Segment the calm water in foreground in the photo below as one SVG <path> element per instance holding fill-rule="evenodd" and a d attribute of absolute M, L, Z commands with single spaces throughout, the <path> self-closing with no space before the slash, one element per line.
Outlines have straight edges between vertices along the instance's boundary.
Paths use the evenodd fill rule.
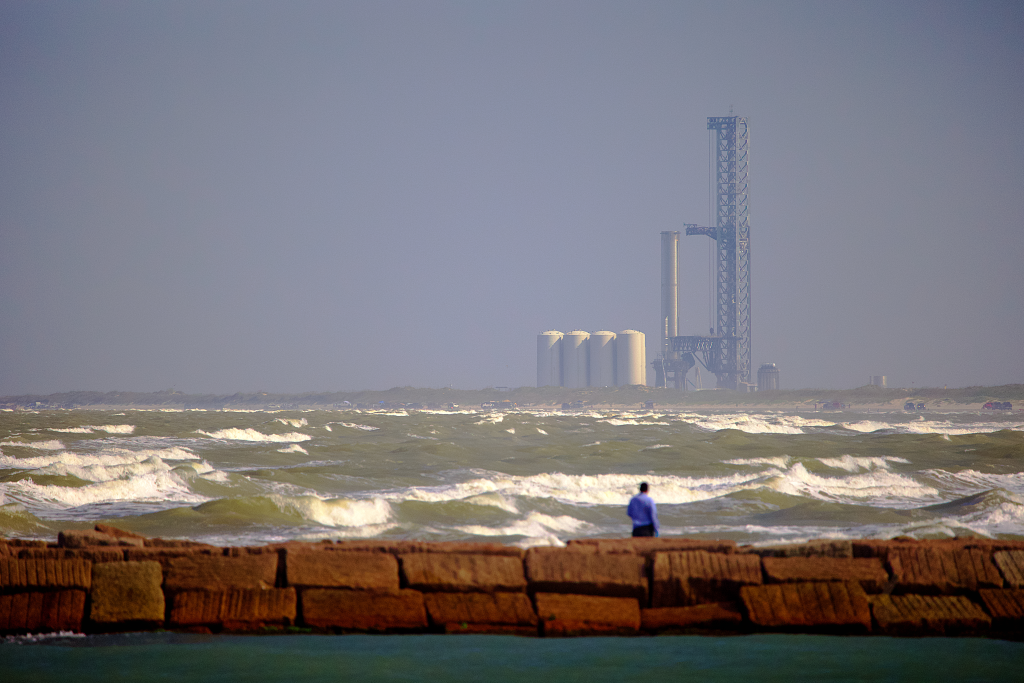
<path fill-rule="evenodd" d="M 633 681 L 1001 681 L 1024 681 L 1024 643 L 977 639 L 895 639 L 891 638 L 773 635 L 721 637 L 674 637 L 541 639 L 494 636 L 191 636 L 171 634 L 128 634 L 45 640 L 33 643 L 19 638 L 0 645 L 0 669 L 3 681 L 72 681 L 76 683 L 124 681 L 223 681 L 227 680 L 304 681 L 372 680 L 377 681 L 583 681 L 587 683 Z"/>

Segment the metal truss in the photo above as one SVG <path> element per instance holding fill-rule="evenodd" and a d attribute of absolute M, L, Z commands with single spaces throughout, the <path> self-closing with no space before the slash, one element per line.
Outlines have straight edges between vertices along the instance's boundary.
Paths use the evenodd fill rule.
<path fill-rule="evenodd" d="M 746 117 L 708 117 L 708 129 L 717 131 L 716 158 L 717 224 L 714 228 L 686 224 L 686 235 L 707 235 L 717 241 L 716 307 L 717 323 L 714 337 L 690 339 L 715 339 L 717 343 L 706 349 L 694 349 L 705 352 L 709 369 L 717 375 L 719 387 L 737 389 L 741 383 L 751 383 L 751 322 L 750 241 L 748 199 L 748 130 Z"/>

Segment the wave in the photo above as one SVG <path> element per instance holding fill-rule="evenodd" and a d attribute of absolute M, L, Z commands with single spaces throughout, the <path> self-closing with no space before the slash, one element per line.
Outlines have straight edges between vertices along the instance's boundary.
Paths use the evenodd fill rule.
<path fill-rule="evenodd" d="M 955 425 L 947 420 L 924 420 L 923 414 L 918 421 L 903 423 L 893 423 L 867 420 L 854 422 L 841 423 L 842 427 L 849 430 L 864 433 L 884 431 L 906 434 L 916 434 L 925 435 L 932 434 L 950 436 L 990 433 L 1005 430 L 1019 431 L 1024 429 L 1024 425 L 1003 423 L 981 423 L 969 425 Z"/>
<path fill-rule="evenodd" d="M 725 464 L 754 466 L 757 465 L 767 465 L 779 468 L 784 468 L 788 466 L 793 459 L 789 456 L 780 456 L 776 457 L 766 457 L 744 458 L 731 459 L 724 461 Z"/>
<path fill-rule="evenodd" d="M 288 426 L 295 428 L 300 428 L 306 426 L 308 426 L 308 422 L 306 418 L 275 418 L 275 421 L 279 422 Z"/>
<path fill-rule="evenodd" d="M 327 424 L 328 432 L 330 425 L 339 425 L 347 428 L 368 431 L 375 431 L 379 430 L 379 427 L 354 423 L 344 422 L 332 422 Z"/>
<path fill-rule="evenodd" d="M 832 468 L 841 469 L 851 472 L 857 472 L 862 470 L 885 469 L 889 469 L 889 463 L 894 463 L 909 464 L 910 461 L 903 458 L 891 456 L 871 457 L 856 457 L 847 454 L 837 458 L 817 458 L 818 461 L 827 466 Z"/>
<path fill-rule="evenodd" d="M 73 468 L 100 467 L 112 467 L 143 462 L 154 457 L 161 460 L 197 460 L 201 458 L 185 447 L 173 447 L 166 449 L 131 451 L 126 449 L 116 449 L 94 454 L 81 454 L 69 451 L 52 454 L 20 458 L 0 454 L 0 467 L 24 469 L 34 469 L 58 467 Z"/>
<path fill-rule="evenodd" d="M 107 433 L 116 434 L 132 434 L 135 429 L 135 425 L 113 425 L 87 426 L 67 428 L 48 428 L 49 431 L 64 433 L 80 433 L 84 434 L 102 431 Z"/>
<path fill-rule="evenodd" d="M 523 536 L 523 540 L 516 544 L 525 546 L 546 545 L 564 545 L 559 536 L 566 534 L 577 534 L 591 527 L 589 523 L 570 516 L 552 516 L 537 512 L 531 512 L 524 518 L 499 527 L 491 527 L 480 525 L 469 525 L 454 527 L 460 532 L 476 536 Z"/>
<path fill-rule="evenodd" d="M 116 478 L 78 487 L 38 484 L 28 479 L 0 484 L 0 490 L 5 496 L 38 510 L 39 504 L 44 504 L 46 509 L 39 509 L 41 516 L 55 509 L 64 509 L 103 503 L 148 502 L 164 505 L 191 504 L 209 499 L 194 492 L 173 472 L 156 466 L 146 471 L 139 471 L 129 478 Z"/>
<path fill-rule="evenodd" d="M 299 453 L 308 454 L 307 450 L 295 443 L 294 443 L 284 448 L 278 449 L 278 452 L 283 453 Z"/>
<path fill-rule="evenodd" d="M 47 440 L 45 441 L 4 441 L 0 442 L 0 446 L 5 446 L 31 448 L 38 450 L 62 450 L 66 448 L 60 440 Z"/>
<path fill-rule="evenodd" d="M 327 527 L 357 527 L 386 524 L 391 518 L 393 513 L 389 502 L 379 498 L 372 499 L 322 498 L 311 495 L 290 496 L 279 494 L 272 494 L 267 497 L 282 511 L 292 511 L 299 514 L 304 519 Z"/>
<path fill-rule="evenodd" d="M 427 502 L 461 500 L 487 493 L 497 493 L 510 498 L 515 497 L 551 499 L 571 504 L 624 506 L 636 492 L 638 484 L 642 481 L 648 482 L 659 504 L 680 504 L 709 499 L 747 488 L 765 485 L 771 474 L 759 473 L 737 474 L 720 477 L 685 477 L 666 475 L 603 474 L 599 475 L 574 475 L 559 473 L 545 473 L 527 476 L 510 475 L 494 472 L 478 472 L 481 476 L 465 482 L 434 487 L 412 487 L 384 494 L 386 499 L 397 501 L 413 500 Z M 776 469 L 772 474 L 779 475 Z"/>
<path fill-rule="evenodd" d="M 869 473 L 843 477 L 821 476 L 808 472 L 801 463 L 796 463 L 771 481 L 770 486 L 777 491 L 791 495 L 809 497 L 821 500 L 839 502 L 860 502 L 882 507 L 892 507 L 905 508 L 920 504 L 920 500 L 939 497 L 939 490 L 917 482 L 912 478 L 885 470 L 876 470 Z"/>
<path fill-rule="evenodd" d="M 668 426 L 670 422 L 650 421 L 638 419 L 608 418 L 599 420 L 601 422 L 616 426 L 640 426 L 659 425 Z"/>
<path fill-rule="evenodd" d="M 825 427 L 834 426 L 834 422 L 797 416 L 777 415 L 770 416 L 755 414 L 732 414 L 713 416 L 702 415 L 690 413 L 681 415 L 680 419 L 685 422 L 690 423 L 705 431 L 718 431 L 726 429 L 734 429 L 753 434 L 804 434 L 807 427 Z"/>
<path fill-rule="evenodd" d="M 206 432 L 200 429 L 195 432 L 215 439 L 260 442 L 270 442 L 277 443 L 300 442 L 311 440 L 312 436 L 296 432 L 284 434 L 264 434 L 252 428 L 229 428 L 213 432 Z"/>

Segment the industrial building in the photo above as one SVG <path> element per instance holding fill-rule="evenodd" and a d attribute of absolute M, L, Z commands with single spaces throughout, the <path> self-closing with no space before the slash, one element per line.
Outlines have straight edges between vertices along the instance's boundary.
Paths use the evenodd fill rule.
<path fill-rule="evenodd" d="M 573 388 L 638 385 L 646 384 L 646 365 L 645 334 L 635 330 L 624 330 L 618 333 L 603 330 L 591 333 L 579 330 L 567 332 L 547 331 L 537 336 L 537 386 L 557 386 Z"/>

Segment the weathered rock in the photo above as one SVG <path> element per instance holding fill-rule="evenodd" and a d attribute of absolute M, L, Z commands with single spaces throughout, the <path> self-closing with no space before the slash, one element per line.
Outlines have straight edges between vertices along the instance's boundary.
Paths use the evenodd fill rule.
<path fill-rule="evenodd" d="M 993 553 L 993 560 L 999 569 L 1008 586 L 1014 588 L 1024 588 L 1024 550 L 1013 550 L 1011 551 L 1000 551 Z"/>
<path fill-rule="evenodd" d="M 769 583 L 778 583 L 808 581 L 856 581 L 869 593 L 881 593 L 889 580 L 889 574 L 885 571 L 880 558 L 789 557 L 765 557 L 762 561 L 765 575 Z"/>
<path fill-rule="evenodd" d="M 957 635 L 976 634 L 987 630 L 991 624 L 991 619 L 980 606 L 963 596 L 901 595 L 879 595 L 871 598 L 873 616 L 881 632 L 887 635 L 905 635 L 909 636 L 932 635 Z"/>
<path fill-rule="evenodd" d="M 849 540 L 829 540 L 827 541 L 814 541 L 806 543 L 741 548 L 737 552 L 757 554 L 762 557 L 817 557 L 840 558 L 853 558 L 853 543 Z"/>
<path fill-rule="evenodd" d="M 143 546 L 149 548 L 199 548 L 214 549 L 221 550 L 215 546 L 209 544 L 188 540 L 180 539 L 146 538 Z"/>
<path fill-rule="evenodd" d="M 108 625 L 126 622 L 141 622 L 160 623 L 164 621 L 165 607 L 164 596 L 161 586 L 162 575 L 159 563 L 151 562 L 123 562 L 94 564 L 92 568 L 92 580 L 90 620 L 98 625 Z"/>
<path fill-rule="evenodd" d="M 69 631 L 80 632 L 86 601 L 86 593 L 83 589 L 45 592 L 28 592 L 0 595 L 0 633 L 8 633 L 54 631 Z"/>
<path fill-rule="evenodd" d="M 344 631 L 373 631 L 416 630 L 427 628 L 427 617 L 422 593 L 411 590 L 402 590 L 396 593 L 381 594 L 372 592 L 336 589 L 305 589 L 301 594 L 303 622 L 312 627 L 338 629 Z"/>
<path fill-rule="evenodd" d="M 941 594 L 950 594 L 976 591 L 980 588 L 998 588 L 1003 586 L 1002 577 L 987 552 L 977 549 L 943 550 L 928 545 L 890 549 L 888 559 L 895 583 L 894 593 Z"/>
<path fill-rule="evenodd" d="M 94 530 L 66 530 L 60 532 L 58 536 L 58 545 L 63 548 L 85 548 L 93 546 L 134 546 L 143 547 L 144 541 L 140 538 L 120 537 L 111 535 Z"/>
<path fill-rule="evenodd" d="M 552 593 L 537 593 L 535 597 L 537 612 L 545 636 L 622 635 L 633 635 L 640 629 L 641 619 L 639 602 L 633 598 L 604 597 L 585 595 L 572 595 Z"/>
<path fill-rule="evenodd" d="M 212 557 L 219 557 L 223 556 L 222 548 L 208 547 L 156 547 L 136 548 L 132 547 L 123 550 L 126 561 L 155 561 L 161 564 L 162 568 L 166 572 L 171 560 L 179 557 L 197 555 Z"/>
<path fill-rule="evenodd" d="M 529 598 L 523 593 L 430 593 L 423 595 L 426 609 L 432 623 L 443 628 L 447 633 L 499 633 L 519 635 L 537 635 L 537 617 Z"/>
<path fill-rule="evenodd" d="M 94 563 L 120 561 L 124 560 L 125 550 L 121 547 L 92 547 L 79 549 L 53 548 L 22 548 L 16 555 L 21 559 L 88 560 Z"/>
<path fill-rule="evenodd" d="M 1017 630 L 1024 631 L 1024 589 L 983 589 L 979 591 L 979 595 L 992 619 L 993 625 L 1002 628 L 1012 627 Z"/>
<path fill-rule="evenodd" d="M 286 558 L 287 583 L 292 586 L 301 587 L 344 588 L 385 592 L 397 592 L 399 588 L 399 567 L 397 559 L 391 554 L 371 552 L 348 552 L 301 550 L 296 552 L 288 551 Z"/>
<path fill-rule="evenodd" d="M 285 626 L 295 623 L 297 607 L 297 595 L 294 588 L 273 589 L 234 589 L 222 591 L 182 591 L 173 595 L 169 621 L 172 626 L 220 625 L 230 630 L 250 630 L 268 625 Z"/>
<path fill-rule="evenodd" d="M 250 588 L 263 589 L 275 587 L 278 562 L 278 553 L 250 555 L 236 558 L 193 553 L 168 559 L 165 565 L 164 585 L 168 591 L 185 590 L 224 590 L 232 588 Z"/>
<path fill-rule="evenodd" d="M 865 633 L 871 631 L 871 616 L 867 595 L 857 582 L 808 582 L 803 583 L 768 584 L 761 586 L 745 586 L 740 589 L 740 595 L 752 623 L 765 628 L 817 632 L 838 632 Z"/>
<path fill-rule="evenodd" d="M 524 591 L 527 586 L 521 559 L 509 556 L 429 553 L 400 555 L 402 573 L 409 588 L 424 591 L 465 592 Z"/>
<path fill-rule="evenodd" d="M 0 591 L 6 592 L 39 589 L 89 589 L 91 585 L 91 571 L 92 563 L 86 560 L 63 560 L 0 558 Z"/>
<path fill-rule="evenodd" d="M 652 632 L 683 631 L 690 629 L 711 629 L 736 631 L 741 629 L 744 617 L 736 603 L 712 603 L 684 607 L 661 607 L 641 610 L 641 622 L 643 630 Z"/>
<path fill-rule="evenodd" d="M 139 540 L 144 542 L 146 538 L 145 536 L 109 525 L 100 523 L 94 526 L 94 530 L 100 533 L 117 538 L 123 538 Z"/>
<path fill-rule="evenodd" d="M 648 589 L 644 558 L 633 554 L 593 554 L 567 551 L 559 552 L 536 552 L 532 549 L 527 553 L 525 564 L 530 590 L 539 593 L 565 593 L 581 595 L 597 595 L 609 597 L 626 597 L 642 600 L 646 603 Z"/>
<path fill-rule="evenodd" d="M 736 542 L 727 540 L 712 540 L 685 538 L 659 537 L 634 537 L 621 539 L 575 539 L 568 542 L 568 549 L 579 550 L 592 548 L 598 553 L 631 553 L 643 556 L 649 560 L 653 559 L 655 553 L 666 552 L 696 550 L 726 553 L 733 552 L 736 547 Z"/>
<path fill-rule="evenodd" d="M 693 551 L 657 553 L 654 560 L 652 590 L 652 607 L 686 606 L 695 604 L 737 601 L 740 587 L 746 585 L 758 585 L 762 583 L 761 558 L 756 555 L 736 553 L 732 554 L 714 553 L 698 550 Z"/>

